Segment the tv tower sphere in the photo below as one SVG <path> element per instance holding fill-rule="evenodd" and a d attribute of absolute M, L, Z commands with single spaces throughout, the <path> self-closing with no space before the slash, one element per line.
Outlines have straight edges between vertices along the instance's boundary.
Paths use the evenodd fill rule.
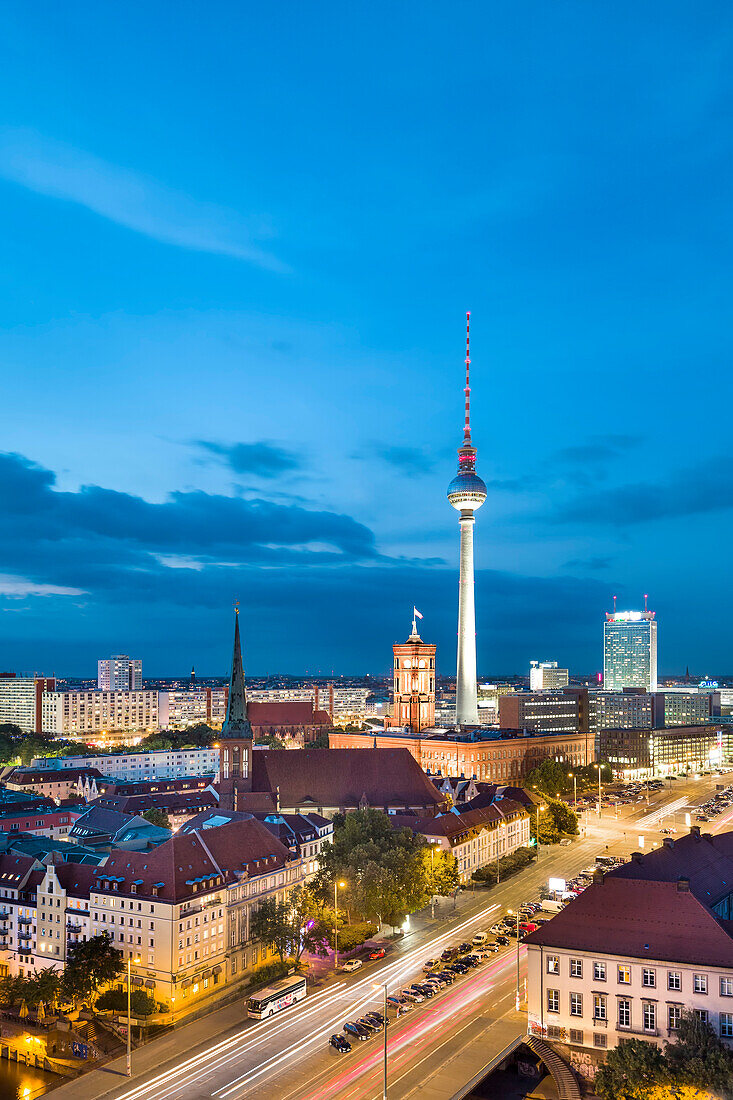
<path fill-rule="evenodd" d="M 465 410 L 464 440 L 458 451 L 458 472 L 449 485 L 447 494 L 450 505 L 460 513 L 460 561 L 456 695 L 456 720 L 458 725 L 478 724 L 476 668 L 476 645 L 473 542 L 474 512 L 483 505 L 487 495 L 485 482 L 475 473 L 476 449 L 472 444 L 470 427 L 469 342 L 469 328 L 470 314 L 467 314 Z"/>

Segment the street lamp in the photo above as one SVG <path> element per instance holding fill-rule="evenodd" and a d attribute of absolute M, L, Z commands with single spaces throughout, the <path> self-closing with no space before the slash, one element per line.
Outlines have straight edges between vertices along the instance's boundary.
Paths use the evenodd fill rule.
<path fill-rule="evenodd" d="M 335 969 L 338 969 L 338 888 L 347 886 L 345 882 L 334 881 L 334 906 L 335 910 L 334 933 L 335 955 Z"/>
<path fill-rule="evenodd" d="M 518 910 L 515 914 L 511 908 L 507 910 L 508 915 L 512 915 L 516 915 L 516 937 L 517 941 L 516 964 L 516 984 L 515 1007 L 519 1012 L 520 1004 L 520 948 L 519 925 L 519 919 L 520 915 Z"/>
<path fill-rule="evenodd" d="M 577 810 L 577 778 L 574 773 L 570 772 L 567 776 L 573 779 L 574 791 L 574 810 L 578 811 Z"/>
<path fill-rule="evenodd" d="M 502 822 L 497 827 L 496 845 L 497 849 L 496 857 L 497 861 L 497 886 L 500 882 L 500 865 L 499 860 L 500 858 L 499 829 L 502 829 L 502 835 L 505 839 L 506 831 L 506 823 Z"/>
<path fill-rule="evenodd" d="M 133 960 L 130 954 L 127 961 L 127 1041 L 126 1064 L 126 1073 L 129 1078 L 132 1074 L 131 1063 L 131 963 L 139 964 L 142 960 L 138 957 Z"/>
<path fill-rule="evenodd" d="M 540 854 L 540 811 L 544 811 L 546 808 L 544 804 L 538 804 L 537 809 L 537 838 L 537 857 L 539 860 Z"/>
<path fill-rule="evenodd" d="M 430 842 L 431 866 L 431 919 L 435 920 L 435 889 L 434 866 L 435 845 L 440 842 L 431 837 Z"/>
<path fill-rule="evenodd" d="M 601 773 L 602 769 L 601 765 L 596 765 L 597 770 L 598 774 L 598 808 L 597 812 L 600 819 L 601 813 L 601 801 L 602 797 L 601 792 Z"/>

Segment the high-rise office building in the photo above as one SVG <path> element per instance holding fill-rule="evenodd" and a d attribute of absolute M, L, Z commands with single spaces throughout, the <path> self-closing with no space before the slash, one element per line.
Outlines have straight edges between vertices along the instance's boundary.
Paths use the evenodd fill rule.
<path fill-rule="evenodd" d="M 657 625 L 654 612 L 647 610 L 645 596 L 645 611 L 615 611 L 607 614 L 604 626 L 604 691 L 620 691 L 625 688 L 634 687 L 653 692 L 657 690 Z"/>
<path fill-rule="evenodd" d="M 478 724 L 477 693 L 475 606 L 473 541 L 474 513 L 484 503 L 487 493 L 485 484 L 475 471 L 476 449 L 472 444 L 470 427 L 469 342 L 469 313 L 467 316 L 465 408 L 464 440 L 458 451 L 458 473 L 448 487 L 448 499 L 452 507 L 460 512 L 460 561 L 456 697 L 456 720 L 459 725 Z"/>
<path fill-rule="evenodd" d="M 530 667 L 529 682 L 530 690 L 534 692 L 538 691 L 557 690 L 567 687 L 569 682 L 569 670 L 558 668 L 557 661 L 549 662 L 530 661 Z"/>
<path fill-rule="evenodd" d="M 106 691 L 137 691 L 142 690 L 142 661 L 138 659 L 132 659 L 125 655 L 115 655 L 108 659 L 98 661 L 98 689 Z"/>

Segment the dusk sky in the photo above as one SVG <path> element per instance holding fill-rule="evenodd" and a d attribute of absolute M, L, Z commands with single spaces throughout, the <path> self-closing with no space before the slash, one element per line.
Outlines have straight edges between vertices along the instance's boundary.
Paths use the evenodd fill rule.
<path fill-rule="evenodd" d="M 455 672 L 458 522 L 445 497 L 462 437 L 464 311 L 471 309 L 473 436 L 489 496 L 476 521 L 477 660 L 481 676 L 525 671 L 530 659 L 555 659 L 580 674 L 600 668 L 604 610 L 640 606 L 645 591 L 658 615 L 660 672 L 732 673 L 733 596 L 728 576 L 733 517 L 730 431 L 731 375 L 733 12 L 729 3 L 297 3 L 40 3 L 1 9 L 3 126 L 0 132 L 0 381 L 0 669 L 95 676 L 97 658 L 122 651 L 143 658 L 145 675 L 227 672 L 233 600 L 240 602 L 247 671 L 385 673 L 393 642 L 408 635 L 413 603 L 423 612 L 422 637 L 437 643 L 439 672 Z"/>

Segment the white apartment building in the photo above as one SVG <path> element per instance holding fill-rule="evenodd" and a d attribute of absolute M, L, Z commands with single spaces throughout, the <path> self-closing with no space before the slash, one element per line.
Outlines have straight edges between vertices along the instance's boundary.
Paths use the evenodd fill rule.
<path fill-rule="evenodd" d="M 528 966 L 528 1032 L 549 1039 L 602 1052 L 632 1036 L 659 1043 L 674 1038 L 683 1009 L 693 1011 L 710 1023 L 723 1040 L 733 1041 L 733 939 L 727 923 L 733 901 L 733 833 L 703 837 L 697 829 L 688 835 L 644 856 L 639 853 L 617 872 L 596 876 L 597 880 L 548 923 L 527 938 Z"/>
<path fill-rule="evenodd" d="M 98 689 L 104 691 L 142 691 L 142 661 L 138 659 L 132 659 L 126 655 L 116 655 L 108 659 L 98 660 Z"/>
<path fill-rule="evenodd" d="M 119 780 L 169 779 L 196 776 L 212 775 L 218 772 L 220 755 L 219 749 L 214 747 L 177 750 L 158 750 L 134 753 L 33 758 L 30 768 L 42 770 L 63 771 L 67 769 L 95 768 L 108 779 Z"/>
<path fill-rule="evenodd" d="M 42 698 L 45 691 L 55 689 L 56 684 L 54 678 L 43 678 L 35 676 L 26 676 L 2 675 L 0 679 L 0 722 L 16 724 L 23 732 L 40 732 L 42 725 Z"/>
<path fill-rule="evenodd" d="M 368 688 L 341 686 L 330 684 L 314 684 L 297 687 L 274 689 L 252 689 L 247 692 L 248 700 L 259 702 L 312 701 L 315 709 L 326 711 L 332 718 L 335 724 L 362 723 L 367 715 L 367 698 L 371 694 Z"/>
<path fill-rule="evenodd" d="M 569 670 L 558 668 L 557 661 L 547 662 L 530 661 L 529 683 L 530 691 L 559 690 L 569 685 Z"/>
<path fill-rule="evenodd" d="M 142 735 L 157 730 L 159 726 L 158 707 L 158 692 L 154 690 L 91 690 L 87 691 L 44 691 L 42 699 L 42 722 L 43 732 L 72 739 L 92 734 L 103 735 L 108 732 L 117 731 L 138 732 Z"/>
<path fill-rule="evenodd" d="M 226 716 L 226 689 L 196 688 L 192 689 L 174 689 L 159 692 L 158 712 L 160 729 L 183 729 L 200 724 L 207 724 L 215 728 L 221 727 Z"/>

